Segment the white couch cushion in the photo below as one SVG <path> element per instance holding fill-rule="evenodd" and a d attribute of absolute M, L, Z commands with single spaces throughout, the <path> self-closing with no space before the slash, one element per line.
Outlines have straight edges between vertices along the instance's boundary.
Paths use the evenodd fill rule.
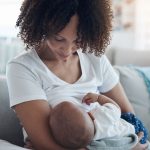
<path fill-rule="evenodd" d="M 123 87 L 128 98 L 132 104 L 135 110 L 136 115 L 144 122 L 144 124 L 148 130 L 149 134 L 149 140 L 150 138 L 150 103 L 150 99 L 149 94 L 147 90 L 147 88 L 142 77 L 140 77 L 137 71 L 130 67 L 124 66 L 114 66 L 115 69 L 119 75 L 120 79 L 120 81 Z"/>

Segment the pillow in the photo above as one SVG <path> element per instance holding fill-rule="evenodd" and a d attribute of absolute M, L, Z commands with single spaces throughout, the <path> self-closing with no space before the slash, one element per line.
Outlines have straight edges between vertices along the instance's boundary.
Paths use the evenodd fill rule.
<path fill-rule="evenodd" d="M 15 145 L 4 140 L 1 140 L 0 138 L 0 150 L 30 150 L 16 145 Z"/>
<path fill-rule="evenodd" d="M 144 124 L 148 131 L 149 135 L 148 139 L 149 138 L 150 140 L 150 116 L 149 118 L 150 112 L 150 99 L 149 94 L 147 90 L 147 88 L 143 79 L 138 73 L 136 70 L 131 67 L 123 66 L 114 66 L 115 69 L 118 74 L 120 79 L 120 83 L 121 83 L 127 96 L 133 107 L 137 116 L 144 122 Z"/>
<path fill-rule="evenodd" d="M 6 77 L 0 75 L 0 139 L 6 140 L 14 144 L 16 144 L 22 146 L 23 146 L 23 139 L 22 128 L 16 115 L 12 109 L 10 109 L 9 102 L 9 97 L 7 85 L 6 81 Z M 0 147 L 1 149 L 1 145 Z"/>

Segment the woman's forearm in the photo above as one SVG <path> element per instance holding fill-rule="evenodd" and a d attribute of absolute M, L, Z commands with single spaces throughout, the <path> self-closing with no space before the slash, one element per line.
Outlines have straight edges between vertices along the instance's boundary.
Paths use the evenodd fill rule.
<path fill-rule="evenodd" d="M 114 88 L 109 91 L 105 93 L 103 93 L 104 95 L 112 99 L 118 104 L 121 109 L 122 112 L 130 112 L 134 113 L 134 110 L 125 93 L 120 83 L 118 83 Z"/>
<path fill-rule="evenodd" d="M 32 101 L 31 101 L 19 104 L 14 107 L 15 111 L 26 131 L 33 146 L 35 150 L 67 150 L 57 144 L 54 140 L 52 136 L 51 131 L 49 125 L 50 110 L 48 102 L 44 100 L 34 100 Z"/>
<path fill-rule="evenodd" d="M 104 95 L 100 94 L 98 97 L 97 101 L 99 101 L 97 102 L 101 104 L 99 105 L 103 105 L 107 103 L 111 103 L 115 105 L 120 108 L 119 106 L 115 101 L 108 97 Z"/>

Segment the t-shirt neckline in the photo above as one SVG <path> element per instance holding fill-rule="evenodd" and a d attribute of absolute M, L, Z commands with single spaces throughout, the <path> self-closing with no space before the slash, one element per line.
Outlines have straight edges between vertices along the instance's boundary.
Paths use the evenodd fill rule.
<path fill-rule="evenodd" d="M 46 70 L 46 72 L 52 76 L 54 76 L 52 77 L 56 80 L 54 81 L 58 81 L 64 84 L 68 84 L 72 85 L 78 83 L 83 77 L 84 73 L 84 69 L 82 59 L 83 61 L 82 56 L 80 51 L 82 50 L 80 49 L 78 50 L 77 51 L 77 55 L 78 53 L 79 60 L 81 71 L 81 76 L 77 79 L 78 80 L 73 83 L 70 83 L 65 81 L 60 78 L 47 67 L 47 66 L 41 59 L 37 53 L 36 50 L 33 50 L 33 51 L 40 63 Z"/>

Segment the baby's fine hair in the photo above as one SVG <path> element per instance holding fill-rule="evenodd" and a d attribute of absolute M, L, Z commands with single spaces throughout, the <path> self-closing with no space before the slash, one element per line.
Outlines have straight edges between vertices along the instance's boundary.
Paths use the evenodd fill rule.
<path fill-rule="evenodd" d="M 73 104 L 69 102 L 63 102 L 54 107 L 54 108 L 51 113 L 50 120 L 50 126 L 52 134 L 56 142 L 62 146 L 66 148 L 75 149 L 86 147 L 91 141 L 94 135 L 94 128 L 93 123 L 90 118 L 85 111 L 83 114 L 83 111 Z"/>
<path fill-rule="evenodd" d="M 24 0 L 20 9 L 21 12 L 16 22 L 16 26 L 20 28 L 20 32 L 18 34 L 26 45 L 26 49 L 37 49 L 41 46 L 41 42 L 58 33 L 67 25 L 73 15 L 77 14 L 79 18 L 78 33 L 77 32 L 78 38 L 77 42 L 85 53 L 87 51 L 93 53 L 97 56 L 104 53 L 106 48 L 110 41 L 110 32 L 112 29 L 112 11 L 110 6 L 110 0 Z"/>

